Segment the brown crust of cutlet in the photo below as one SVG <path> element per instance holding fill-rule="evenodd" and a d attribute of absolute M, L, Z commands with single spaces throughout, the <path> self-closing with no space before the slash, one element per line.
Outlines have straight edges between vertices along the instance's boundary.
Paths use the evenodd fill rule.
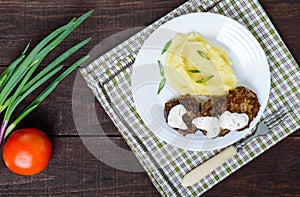
<path fill-rule="evenodd" d="M 219 116 L 226 111 L 226 97 L 224 96 L 222 97 L 213 97 L 211 98 L 202 105 L 201 112 L 201 116 L 210 116 L 217 117 Z"/>
<path fill-rule="evenodd" d="M 241 131 L 249 127 L 249 126 L 251 122 L 257 115 L 260 108 L 260 105 L 256 94 L 251 90 L 245 87 L 241 86 L 239 86 L 234 89 L 229 91 L 227 95 L 223 97 L 213 97 L 203 104 L 201 114 L 203 116 L 212 116 L 216 117 L 220 116 L 223 112 L 228 111 L 232 113 L 244 113 L 248 115 L 249 119 L 248 124 L 244 127 L 236 131 Z M 226 129 L 221 129 L 219 136 L 224 136 L 230 132 L 230 130 Z M 201 131 L 205 134 L 206 134 L 206 131 Z"/>
<path fill-rule="evenodd" d="M 226 111 L 226 96 L 223 96 L 219 97 L 214 97 L 210 98 L 207 102 L 204 103 L 201 109 L 201 116 L 209 116 L 218 117 L 223 113 Z M 230 132 L 230 130 L 226 129 L 221 129 L 219 136 L 224 136 Z M 203 130 L 201 130 L 204 135 L 206 135 L 207 131 Z"/>
<path fill-rule="evenodd" d="M 192 120 L 197 117 L 201 117 L 208 116 L 218 117 L 227 110 L 233 113 L 244 113 L 248 115 L 249 119 L 248 124 L 244 127 L 236 131 L 240 131 L 248 128 L 253 119 L 257 116 L 260 106 L 257 96 L 253 91 L 243 86 L 239 86 L 232 90 L 230 90 L 226 96 L 216 97 L 212 97 L 208 100 L 202 105 L 197 97 L 188 95 L 181 96 L 176 98 L 172 99 L 165 104 L 165 109 L 164 113 L 166 120 L 168 116 L 171 109 L 178 104 L 182 104 L 186 108 L 187 112 L 183 117 L 183 121 L 187 124 L 188 129 L 184 130 L 178 129 L 174 129 L 183 135 L 194 133 L 198 130 L 192 123 Z M 220 136 L 224 136 L 231 131 L 227 129 L 221 129 L 219 135 Z M 205 136 L 208 131 L 201 130 L 201 131 Z"/>
<path fill-rule="evenodd" d="M 229 91 L 226 97 L 227 98 L 226 107 L 227 110 L 233 113 L 244 113 L 248 115 L 249 119 L 248 124 L 244 127 L 238 130 L 239 131 L 243 130 L 249 127 L 249 126 L 252 121 L 257 115 L 260 108 L 260 104 L 257 95 L 251 90 L 245 87 L 240 86 L 230 91 Z"/>
<path fill-rule="evenodd" d="M 183 96 L 177 97 L 172 99 L 166 103 L 165 104 L 164 115 L 166 119 L 166 121 L 171 109 L 175 106 L 179 104 L 181 104 L 186 108 L 187 112 L 187 113 L 183 115 L 183 120 L 186 124 L 188 128 L 188 129 L 185 130 L 173 128 L 183 135 L 191 134 L 196 132 L 198 129 L 192 124 L 192 120 L 195 118 L 200 116 L 201 106 L 201 104 L 197 98 L 197 97 L 189 95 L 185 95 Z"/>

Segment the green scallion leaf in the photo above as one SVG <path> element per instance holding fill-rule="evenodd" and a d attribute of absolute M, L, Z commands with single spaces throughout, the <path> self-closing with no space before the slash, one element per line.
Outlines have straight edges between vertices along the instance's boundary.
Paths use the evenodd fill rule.
<path fill-rule="evenodd" d="M 166 82 L 166 78 L 163 78 L 160 83 L 158 88 L 157 95 L 160 94 L 161 91 L 164 87 Z"/>
<path fill-rule="evenodd" d="M 203 52 L 199 50 L 197 50 L 197 53 L 202 57 L 208 60 L 212 60 L 207 56 L 208 55 Z"/>
<path fill-rule="evenodd" d="M 31 80 L 25 85 L 22 92 L 26 91 L 26 90 L 34 84 L 47 73 L 57 66 L 59 64 L 62 62 L 77 51 L 88 43 L 91 39 L 92 38 L 89 38 L 85 40 L 74 46 L 70 49 L 68 50 L 58 57 L 45 68 L 39 73 Z"/>
<path fill-rule="evenodd" d="M 62 66 L 57 66 L 63 61 L 90 41 L 90 39 L 85 40 L 70 49 L 57 58 L 34 77 L 31 77 L 39 65 L 47 55 L 50 52 L 59 44 L 78 26 L 93 13 L 93 9 L 77 19 L 75 18 L 71 20 L 68 24 L 59 28 L 50 34 L 45 38 L 30 52 L 28 56 L 24 56 L 30 45 L 27 45 L 20 58 L 13 62 L 0 76 L 0 108 L 1 112 L 7 108 L 0 130 L 0 146 L 3 141 L 3 136 L 7 136 L 21 120 L 29 114 L 33 110 L 56 88 L 58 84 L 88 58 L 88 56 L 83 57 L 75 63 L 53 81 L 26 109 L 12 122 L 10 126 L 6 129 L 7 124 L 10 122 L 10 118 L 14 111 L 21 102 L 36 89 L 41 85 L 48 80 L 62 69 Z"/>
<path fill-rule="evenodd" d="M 206 82 L 215 76 L 213 75 L 210 76 L 205 78 L 202 78 L 202 79 L 195 81 L 195 82 L 200 84 Z"/>
<path fill-rule="evenodd" d="M 6 99 L 10 94 L 14 88 L 18 85 L 21 80 L 30 69 L 31 67 L 32 69 L 33 63 L 34 63 L 38 62 L 41 57 L 37 58 L 36 57 L 40 50 L 42 50 L 48 43 L 59 35 L 63 32 L 68 28 L 70 27 L 70 23 L 68 23 L 68 24 L 56 30 L 48 36 L 41 41 L 20 64 L 15 70 L 16 71 L 12 72 L 12 76 L 8 79 L 6 86 L 1 90 L 0 97 L 0 107 L 4 103 Z"/>
<path fill-rule="evenodd" d="M 164 47 L 161 52 L 161 56 L 162 55 L 167 51 L 170 46 L 172 42 L 172 39 L 170 39 L 164 46 Z"/>
<path fill-rule="evenodd" d="M 196 70 L 187 70 L 188 72 L 193 73 L 201 73 L 201 71 L 194 69 Z"/>
<path fill-rule="evenodd" d="M 6 85 L 6 84 L 10 78 L 13 73 L 13 72 L 18 65 L 19 65 L 21 61 L 22 62 L 25 57 L 25 55 L 21 55 L 19 58 L 12 63 L 1 73 L 0 80 L 1 81 L 0 84 L 0 91 L 2 91 L 2 90 Z"/>
<path fill-rule="evenodd" d="M 164 69 L 160 61 L 161 60 L 156 61 L 158 62 L 160 73 L 160 74 L 163 78 L 165 74 L 164 73 Z"/>
<path fill-rule="evenodd" d="M 19 58 L 12 63 L 1 73 L 0 78 L 0 91 L 2 90 L 3 86 L 5 86 L 6 83 L 9 78 L 10 80 L 10 78 L 13 73 L 13 72 L 18 65 L 20 64 L 25 57 L 25 53 L 26 53 L 30 45 L 31 44 L 27 44 L 24 50 Z"/>
<path fill-rule="evenodd" d="M 25 92 L 14 101 L 13 104 L 7 106 L 9 106 L 9 107 L 6 112 L 4 118 L 6 120 L 8 120 L 12 114 L 13 112 L 16 108 L 28 95 L 45 82 L 53 76 L 59 71 L 61 70 L 63 66 L 62 66 L 57 67 L 57 68 L 50 72 L 41 79 L 38 81 Z M 5 107 L 7 104 L 7 102 L 5 102 L 3 106 Z M 13 98 L 14 97 L 9 98 L 12 100 Z M 6 100 L 9 101 L 11 100 Z"/>
<path fill-rule="evenodd" d="M 56 78 L 40 95 L 24 110 L 6 130 L 4 137 L 4 138 L 9 135 L 9 134 L 20 121 L 24 118 L 34 109 L 53 91 L 62 80 L 66 77 L 79 66 L 90 57 L 89 56 L 88 54 L 87 56 L 85 56 L 80 59 L 65 71 Z"/>

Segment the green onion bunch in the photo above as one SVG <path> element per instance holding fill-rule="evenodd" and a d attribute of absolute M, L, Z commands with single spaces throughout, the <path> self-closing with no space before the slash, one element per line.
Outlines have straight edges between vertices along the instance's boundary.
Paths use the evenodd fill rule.
<path fill-rule="evenodd" d="M 51 51 L 59 44 L 78 26 L 93 13 L 93 9 L 77 19 L 76 18 L 72 19 L 69 23 L 57 29 L 45 38 L 26 56 L 29 47 L 29 43 L 26 47 L 22 54 L 3 71 L 0 76 L 0 113 L 5 112 L 0 131 L 0 147 L 4 139 L 11 133 L 18 123 L 39 105 L 57 86 L 61 81 L 86 60 L 89 56 L 85 56 L 80 59 L 63 72 L 44 89 L 12 122 L 11 117 L 14 111 L 18 106 L 26 97 L 60 71 L 63 67 L 62 62 L 88 43 L 91 39 L 89 38 L 77 44 L 59 56 L 33 77 L 33 74 L 50 51 Z"/>

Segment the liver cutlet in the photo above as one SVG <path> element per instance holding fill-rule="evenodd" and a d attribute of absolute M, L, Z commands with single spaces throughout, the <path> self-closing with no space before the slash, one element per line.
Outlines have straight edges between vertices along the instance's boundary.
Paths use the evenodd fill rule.
<path fill-rule="evenodd" d="M 244 113 L 248 115 L 249 119 L 248 124 L 244 127 L 236 131 L 240 131 L 248 128 L 252 120 L 257 116 L 260 106 L 257 96 L 253 91 L 243 86 L 238 87 L 229 91 L 226 96 L 218 97 L 212 97 L 208 100 L 202 105 L 200 101 L 197 97 L 188 95 L 181 96 L 177 98 L 172 99 L 165 104 L 165 118 L 167 119 L 170 111 L 175 105 L 182 104 L 186 108 L 187 112 L 182 118 L 187 125 L 188 129 L 184 130 L 180 129 L 174 129 L 183 135 L 194 133 L 198 130 L 192 123 L 192 120 L 197 117 L 201 117 L 209 116 L 218 117 L 226 111 L 233 113 Z M 230 132 L 230 130 L 221 128 L 220 131 L 219 136 L 224 136 Z M 206 135 L 207 131 L 201 130 L 204 135 Z"/>
<path fill-rule="evenodd" d="M 180 96 L 172 99 L 166 103 L 165 102 L 164 115 L 167 121 L 168 120 L 168 116 L 172 108 L 180 104 L 184 106 L 186 108 L 187 112 L 188 113 L 184 114 L 182 118 L 186 125 L 187 125 L 188 129 L 184 130 L 176 128 L 173 128 L 183 135 L 191 134 L 196 132 L 198 130 L 195 125 L 192 124 L 192 120 L 195 118 L 200 116 L 201 115 L 200 110 L 201 112 L 201 104 L 198 99 L 197 97 L 189 95 L 183 95 L 185 96 Z"/>

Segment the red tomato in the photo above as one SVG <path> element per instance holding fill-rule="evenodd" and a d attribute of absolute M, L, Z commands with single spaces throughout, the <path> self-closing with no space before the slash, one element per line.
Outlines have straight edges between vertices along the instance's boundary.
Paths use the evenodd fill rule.
<path fill-rule="evenodd" d="M 40 172 L 47 166 L 51 156 L 52 152 L 52 147 L 51 142 L 47 135 L 41 131 L 33 128 L 24 128 L 26 129 L 21 129 L 14 132 L 9 137 L 7 141 L 4 145 L 3 152 L 3 159 L 7 167 L 13 172 L 22 175 L 31 175 L 36 174 Z"/>

